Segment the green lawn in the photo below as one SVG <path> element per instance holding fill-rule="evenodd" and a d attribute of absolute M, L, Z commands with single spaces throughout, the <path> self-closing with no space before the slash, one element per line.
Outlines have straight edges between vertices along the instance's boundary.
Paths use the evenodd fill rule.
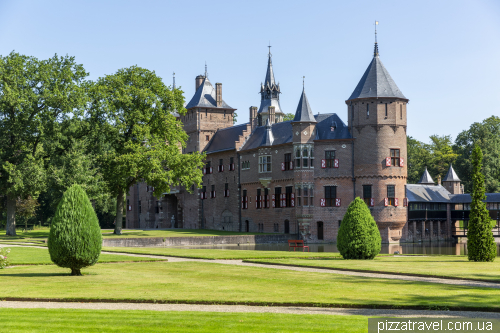
<path fill-rule="evenodd" d="M 428 257 L 418 256 L 407 257 L 387 256 L 378 256 L 373 260 L 356 260 L 330 259 L 278 259 L 250 260 L 255 262 L 272 263 L 290 265 L 309 266 L 344 269 L 383 272 L 428 275 L 457 278 L 462 278 L 484 280 L 500 282 L 500 258 L 493 262 L 469 262 L 466 256 L 432 256 Z"/>
<path fill-rule="evenodd" d="M 0 270 L 0 298 L 98 299 L 163 301 L 174 302 L 202 302 L 215 303 L 232 302 L 240 304 L 296 304 L 328 306 L 411 307 L 417 307 L 433 309 L 442 308 L 489 308 L 500 311 L 500 289 L 468 287 L 397 280 L 380 279 L 321 273 L 311 273 L 265 268 L 194 262 L 135 262 L 133 263 L 99 264 L 83 270 L 84 276 L 70 276 L 68 270 L 53 265 L 21 266 Z"/>
<path fill-rule="evenodd" d="M 326 252 L 278 251 L 266 251 L 244 250 L 203 249 L 190 249 L 163 247 L 104 247 L 103 251 L 127 253 L 146 254 L 191 258 L 206 259 L 242 259 L 265 258 L 297 258 L 301 257 L 310 258 L 326 257 L 329 258 L 340 257 L 339 253 Z"/>
<path fill-rule="evenodd" d="M 1 329 L 11 333 L 20 332 L 139 332 L 177 332 L 181 333 L 200 332 L 228 332 L 232 333 L 245 332 L 353 332 L 367 332 L 367 318 L 362 316 L 306 315 L 279 314 L 196 312 L 129 311 L 119 310 L 81 310 L 59 309 L 9 309 L 3 308 L 0 312 Z"/>
<path fill-rule="evenodd" d="M 11 252 L 8 257 L 11 265 L 35 265 L 39 264 L 44 265 L 49 264 L 53 264 L 50 258 L 48 249 L 39 248 L 21 247 L 10 247 Z M 157 259 L 149 258 L 134 257 L 130 256 L 115 254 L 101 254 L 99 258 L 99 263 L 122 262 L 147 261 L 155 261 L 162 260 L 161 258 Z"/>

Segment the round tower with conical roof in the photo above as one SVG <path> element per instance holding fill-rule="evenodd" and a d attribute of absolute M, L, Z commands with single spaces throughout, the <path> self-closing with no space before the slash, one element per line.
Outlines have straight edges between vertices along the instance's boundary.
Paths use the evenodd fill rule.
<path fill-rule="evenodd" d="M 379 56 L 378 46 L 376 42 L 373 58 L 361 79 L 346 103 L 348 111 L 348 125 L 354 138 L 353 161 L 353 177 L 355 196 L 362 197 L 370 208 L 380 230 L 383 242 L 398 242 L 401 237 L 403 227 L 407 220 L 407 210 L 404 206 L 405 188 L 407 177 L 406 159 L 407 151 L 406 130 L 407 126 L 406 113 L 408 100 L 399 89 L 382 63 Z"/>

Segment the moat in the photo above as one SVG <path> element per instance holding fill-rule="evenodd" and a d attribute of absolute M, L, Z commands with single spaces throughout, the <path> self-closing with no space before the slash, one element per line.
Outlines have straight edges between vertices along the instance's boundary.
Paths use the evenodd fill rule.
<path fill-rule="evenodd" d="M 467 255 L 467 244 L 461 243 L 456 243 L 448 241 L 441 241 L 439 242 L 425 242 L 413 243 L 391 244 L 382 244 L 381 254 L 393 253 L 398 250 L 400 254 L 445 255 Z M 249 244 L 247 245 L 226 245 L 204 246 L 187 246 L 181 248 L 198 249 L 216 249 L 239 250 L 278 251 L 288 251 L 288 244 Z M 335 244 L 308 244 L 311 252 L 339 252 Z M 500 256 L 500 244 L 497 244 L 497 256 Z"/>

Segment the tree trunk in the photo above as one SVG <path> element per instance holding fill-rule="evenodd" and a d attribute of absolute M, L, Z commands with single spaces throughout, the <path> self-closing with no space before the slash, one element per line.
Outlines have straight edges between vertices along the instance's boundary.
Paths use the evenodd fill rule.
<path fill-rule="evenodd" d="M 7 216 L 6 235 L 9 236 L 16 236 L 16 224 L 15 220 L 16 206 L 16 199 L 8 195 L 7 198 Z"/>
<path fill-rule="evenodd" d="M 82 274 L 79 268 L 78 269 L 76 268 L 71 268 L 71 275 L 74 276 L 82 276 Z"/>
<path fill-rule="evenodd" d="M 124 198 L 124 194 L 123 190 L 120 190 L 117 197 L 116 218 L 114 234 L 119 235 L 123 234 L 122 233 L 122 224 L 123 212 Z"/>

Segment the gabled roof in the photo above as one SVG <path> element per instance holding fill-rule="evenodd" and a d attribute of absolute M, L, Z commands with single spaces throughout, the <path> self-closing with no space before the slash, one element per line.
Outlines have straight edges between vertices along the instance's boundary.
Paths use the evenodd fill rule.
<path fill-rule="evenodd" d="M 305 91 L 305 89 L 303 89 L 299 102 L 295 115 L 293 122 L 316 122 L 307 98 Z"/>
<path fill-rule="evenodd" d="M 409 202 L 431 202 L 442 203 L 449 202 L 450 198 L 450 194 L 443 186 L 439 185 L 436 186 L 434 185 L 406 184 L 406 196 Z"/>
<path fill-rule="evenodd" d="M 242 148 L 242 150 L 254 149 L 263 146 L 263 142 L 267 142 L 265 136 L 268 135 L 268 131 L 270 131 L 274 139 L 272 143 L 273 146 L 293 142 L 293 134 L 292 121 L 286 121 L 273 124 L 268 128 L 264 126 L 257 127 L 252 133 L 250 137 Z M 316 131 L 315 140 L 351 139 L 352 137 L 347 127 L 339 117 L 335 114 L 320 114 L 313 117 L 317 123 L 315 131 Z"/>
<path fill-rule="evenodd" d="M 235 143 L 239 140 L 239 136 L 242 135 L 244 130 L 246 130 L 248 122 L 244 124 L 238 125 L 218 130 L 214 135 L 204 150 L 207 154 L 223 151 L 235 149 Z"/>
<path fill-rule="evenodd" d="M 217 106 L 216 97 L 216 91 L 215 89 L 207 78 L 205 78 L 200 86 L 199 86 L 190 102 L 185 106 L 186 109 L 190 109 L 196 107 L 211 108 L 234 109 L 231 107 L 223 101 L 220 107 Z"/>
<path fill-rule="evenodd" d="M 444 181 L 457 182 L 461 181 L 454 170 L 452 166 L 452 164 L 451 163 L 448 171 L 446 175 L 443 180 Z"/>
<path fill-rule="evenodd" d="M 378 55 L 378 48 L 371 62 L 361 79 L 348 100 L 359 98 L 380 97 L 389 97 L 407 99 L 400 90 L 382 63 Z"/>
<path fill-rule="evenodd" d="M 450 197 L 450 202 L 453 203 L 471 203 L 472 199 L 470 194 L 451 194 Z M 486 193 L 486 200 L 483 201 L 486 202 L 494 202 L 499 203 L 500 201 L 500 193 Z"/>
<path fill-rule="evenodd" d="M 427 184 L 434 185 L 434 182 L 427 169 L 427 167 L 425 167 L 425 170 L 421 177 L 421 178 L 418 183 L 419 184 Z"/>

